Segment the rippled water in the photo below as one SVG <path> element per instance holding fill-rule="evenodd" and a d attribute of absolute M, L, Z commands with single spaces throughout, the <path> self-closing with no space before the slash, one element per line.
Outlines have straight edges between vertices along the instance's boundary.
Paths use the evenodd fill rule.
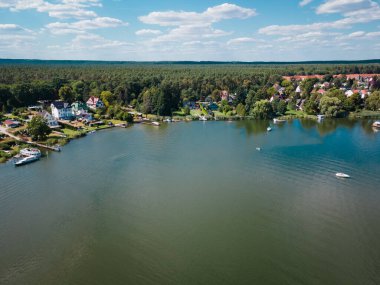
<path fill-rule="evenodd" d="M 374 133 L 368 121 L 333 120 L 322 123 L 296 120 L 274 128 L 270 133 L 265 132 L 269 122 L 201 122 L 170 124 L 159 127 L 137 125 L 128 129 L 117 129 L 100 132 L 72 142 L 60 153 L 50 153 L 38 162 L 15 169 L 10 163 L 0 166 L 0 284 L 380 284 L 380 133 Z M 344 180 L 335 178 L 336 171 L 351 174 L 352 179 Z"/>

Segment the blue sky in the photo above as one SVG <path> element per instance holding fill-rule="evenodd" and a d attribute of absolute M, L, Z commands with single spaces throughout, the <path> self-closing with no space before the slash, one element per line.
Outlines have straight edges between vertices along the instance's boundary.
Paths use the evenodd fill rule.
<path fill-rule="evenodd" d="M 140 61 L 163 60 L 263 61 L 343 60 L 380 58 L 380 0 L 257 0 L 221 1 L 115 0 L 0 0 L 0 58 L 71 59 L 98 60 L 128 60 Z"/>

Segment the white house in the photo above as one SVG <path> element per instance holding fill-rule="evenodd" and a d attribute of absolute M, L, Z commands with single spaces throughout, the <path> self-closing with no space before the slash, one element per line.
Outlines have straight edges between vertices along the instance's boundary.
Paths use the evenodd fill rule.
<path fill-rule="evenodd" d="M 102 108 L 104 107 L 104 103 L 97 97 L 91 96 L 86 103 L 88 108 L 95 110 L 98 108 Z"/>
<path fill-rule="evenodd" d="M 59 125 L 56 119 L 49 113 L 45 111 L 42 112 L 38 114 L 43 117 L 46 121 L 48 126 L 51 128 L 58 128 L 59 126 Z"/>
<path fill-rule="evenodd" d="M 57 120 L 68 120 L 72 118 L 73 117 L 72 112 L 72 110 L 70 104 L 60 101 L 56 101 L 51 104 L 51 108 L 52 116 Z"/>

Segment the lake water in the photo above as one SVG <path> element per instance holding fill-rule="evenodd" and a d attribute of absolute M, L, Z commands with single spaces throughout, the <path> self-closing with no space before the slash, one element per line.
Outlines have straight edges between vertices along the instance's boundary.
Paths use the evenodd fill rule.
<path fill-rule="evenodd" d="M 272 133 L 265 132 L 269 122 L 240 121 L 236 122 L 200 122 L 167 124 L 160 127 L 137 125 L 127 129 L 116 129 L 99 132 L 71 142 L 59 153 L 50 153 L 38 162 L 18 168 L 9 163 L 0 166 L 0 284 L 261 284 L 380 284 L 380 133 L 375 133 L 370 126 L 371 121 L 328 120 L 320 124 L 312 121 L 295 120 L 273 128 Z M 335 172 L 344 172 L 352 175 L 351 179 L 336 179 Z"/>

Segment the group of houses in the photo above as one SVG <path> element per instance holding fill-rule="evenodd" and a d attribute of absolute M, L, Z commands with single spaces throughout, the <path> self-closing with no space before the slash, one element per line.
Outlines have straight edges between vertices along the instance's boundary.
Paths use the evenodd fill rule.
<path fill-rule="evenodd" d="M 230 94 L 227 90 L 223 90 L 219 92 L 219 94 L 218 99 L 214 100 L 211 96 L 204 97 L 199 101 L 184 101 L 183 103 L 183 107 L 188 107 L 191 109 L 189 110 L 199 109 L 201 105 L 205 108 L 210 109 L 208 110 L 214 111 L 218 110 L 219 106 L 218 104 L 222 101 L 226 101 L 227 103 L 231 105 L 235 99 L 236 98 L 236 94 Z"/>
<path fill-rule="evenodd" d="M 45 113 L 48 122 L 52 120 L 68 120 L 77 119 L 89 122 L 93 120 L 92 114 L 88 111 L 90 110 L 95 111 L 100 108 L 103 108 L 104 106 L 103 102 L 97 97 L 91 96 L 86 103 L 82 102 L 75 102 L 71 104 L 61 101 L 55 101 L 50 104 L 51 110 L 51 115 L 50 119 Z"/>
<path fill-rule="evenodd" d="M 28 109 L 36 112 L 36 114 L 44 118 L 47 124 L 51 128 L 59 128 L 59 120 L 76 120 L 89 123 L 93 121 L 93 117 L 91 112 L 89 112 L 90 110 L 95 111 L 100 108 L 104 107 L 103 102 L 98 98 L 93 96 L 88 99 L 87 103 L 81 102 L 75 102 L 71 104 L 61 101 L 54 101 L 50 103 L 51 114 L 41 106 L 30 106 Z M 23 124 L 16 120 L 8 119 L 3 122 L 4 126 L 8 128 L 15 128 L 19 127 Z M 29 116 L 29 120 L 30 118 L 33 116 Z"/>

